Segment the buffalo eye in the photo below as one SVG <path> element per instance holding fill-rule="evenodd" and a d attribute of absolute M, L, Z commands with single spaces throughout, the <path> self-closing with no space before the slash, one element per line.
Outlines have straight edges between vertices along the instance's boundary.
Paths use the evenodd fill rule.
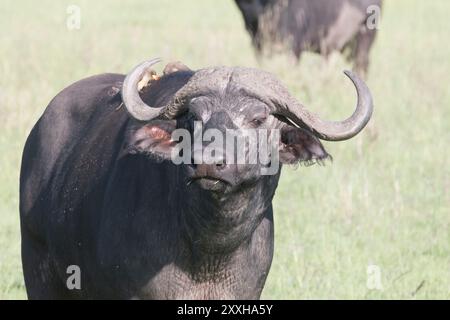
<path fill-rule="evenodd" d="M 266 120 L 266 117 L 264 116 L 259 116 L 261 117 L 256 117 L 251 120 L 250 123 L 253 127 L 258 127 L 262 125 Z"/>

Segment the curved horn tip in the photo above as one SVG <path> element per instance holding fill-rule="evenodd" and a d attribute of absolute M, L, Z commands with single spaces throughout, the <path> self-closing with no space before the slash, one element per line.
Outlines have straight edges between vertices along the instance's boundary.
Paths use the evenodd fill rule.
<path fill-rule="evenodd" d="M 159 57 L 157 57 L 150 59 L 146 60 L 146 62 L 151 63 L 158 63 L 162 61 L 163 60 Z"/>
<path fill-rule="evenodd" d="M 344 70 L 343 73 L 354 82 L 357 81 L 362 81 L 362 79 L 359 75 L 352 71 L 348 70 Z"/>
<path fill-rule="evenodd" d="M 356 73 L 352 71 L 346 70 L 344 70 L 344 74 L 352 81 L 357 88 L 364 89 L 364 90 L 369 92 L 370 94 L 370 91 L 362 77 L 361 77 Z"/>
<path fill-rule="evenodd" d="M 144 65 L 146 69 L 162 61 L 163 60 L 159 57 L 156 57 L 151 59 L 145 60 L 134 67 L 133 71 L 139 69 L 137 68 L 142 68 Z"/>
<path fill-rule="evenodd" d="M 147 121 L 155 118 L 159 116 L 162 111 L 163 113 L 164 107 L 158 108 L 152 108 L 143 101 L 139 95 L 138 88 L 138 83 L 146 70 L 155 64 L 162 60 L 158 57 L 143 62 L 137 65 L 131 72 L 127 74 L 123 82 L 121 93 L 123 102 L 126 108 L 132 117 L 138 120 L 143 121 Z"/>
<path fill-rule="evenodd" d="M 358 92 L 358 96 L 361 98 L 366 98 L 370 101 L 367 101 L 369 105 L 369 110 L 371 114 L 373 107 L 373 100 L 371 92 L 366 83 L 359 75 L 352 71 L 346 70 L 345 69 L 344 73 L 353 83 L 355 86 Z M 364 90 L 362 91 L 367 94 L 366 95 L 362 97 L 360 96 L 361 94 L 360 90 Z"/>

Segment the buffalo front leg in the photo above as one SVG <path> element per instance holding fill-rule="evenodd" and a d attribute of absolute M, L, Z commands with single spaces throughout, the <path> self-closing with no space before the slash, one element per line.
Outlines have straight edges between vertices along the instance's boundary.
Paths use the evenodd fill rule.
<path fill-rule="evenodd" d="M 370 30 L 366 26 L 362 27 L 357 35 L 356 45 L 354 55 L 354 68 L 356 72 L 360 75 L 365 78 L 367 74 L 369 66 L 369 57 L 370 51 L 375 39 L 376 35 L 376 29 Z"/>

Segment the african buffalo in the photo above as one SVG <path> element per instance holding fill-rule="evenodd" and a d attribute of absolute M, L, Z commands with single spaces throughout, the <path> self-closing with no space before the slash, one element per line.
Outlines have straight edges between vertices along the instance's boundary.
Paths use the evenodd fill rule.
<path fill-rule="evenodd" d="M 141 63 L 126 76 L 118 74 L 104 74 L 91 77 L 72 84 L 54 98 L 30 133 L 24 149 L 20 180 L 20 208 L 23 270 L 28 297 L 34 299 L 170 299 L 174 298 L 213 299 L 259 299 L 270 267 L 273 253 L 273 226 L 272 201 L 280 174 L 280 167 L 271 175 L 260 172 L 271 163 L 244 164 L 228 161 L 228 149 L 219 149 L 219 160 L 177 164 L 172 161 L 175 148 L 183 142 L 174 138 L 173 133 L 180 129 L 192 135 L 198 122 L 207 130 L 223 133 L 229 129 L 279 130 L 279 162 L 284 163 L 315 162 L 329 157 L 319 139 L 334 141 L 346 140 L 358 134 L 370 119 L 373 107 L 370 91 L 361 79 L 349 72 L 358 94 L 356 112 L 343 122 L 329 122 L 320 119 L 296 101 L 273 75 L 259 70 L 241 67 L 214 67 L 193 71 L 185 67 L 168 66 L 164 75 L 160 77 L 149 71 L 159 58 Z M 76 269 L 81 277 L 79 286 L 67 286 Z M 142 77 L 150 75 L 148 85 L 142 87 Z M 200 149 L 206 150 L 209 144 L 204 143 Z"/>
<path fill-rule="evenodd" d="M 366 74 L 369 63 L 369 52 L 376 35 L 376 25 L 381 8 L 381 0 L 235 0 L 244 18 L 246 27 L 252 38 L 253 44 L 259 54 L 265 48 L 270 48 L 270 52 L 276 47 L 288 47 L 299 60 L 303 51 L 312 51 L 327 56 L 333 51 L 343 51 L 348 48 L 350 52 L 349 58 L 355 62 L 355 69 L 358 73 Z"/>

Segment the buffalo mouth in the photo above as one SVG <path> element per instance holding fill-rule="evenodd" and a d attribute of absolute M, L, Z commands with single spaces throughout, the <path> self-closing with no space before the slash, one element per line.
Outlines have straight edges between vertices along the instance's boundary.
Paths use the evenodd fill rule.
<path fill-rule="evenodd" d="M 194 176 L 190 178 L 189 178 L 187 182 L 187 186 L 191 186 L 193 184 L 197 185 L 203 189 L 204 189 L 212 191 L 222 191 L 227 188 L 230 184 L 229 182 L 219 177 L 207 176 Z"/>

